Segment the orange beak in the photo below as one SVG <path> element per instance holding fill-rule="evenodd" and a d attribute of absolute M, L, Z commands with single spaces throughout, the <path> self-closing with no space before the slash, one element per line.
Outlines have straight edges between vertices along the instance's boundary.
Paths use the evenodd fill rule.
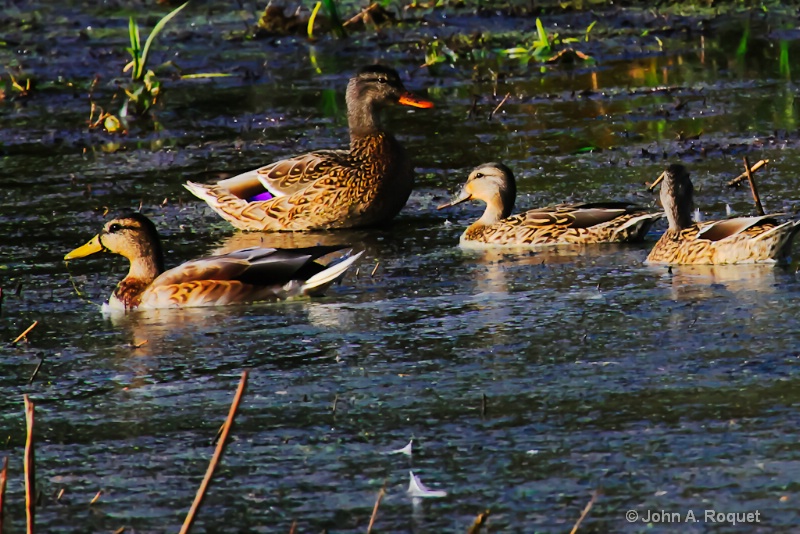
<path fill-rule="evenodd" d="M 405 93 L 400 96 L 398 102 L 399 104 L 409 106 L 426 109 L 434 107 L 433 102 L 419 98 L 414 95 L 410 93 Z"/>

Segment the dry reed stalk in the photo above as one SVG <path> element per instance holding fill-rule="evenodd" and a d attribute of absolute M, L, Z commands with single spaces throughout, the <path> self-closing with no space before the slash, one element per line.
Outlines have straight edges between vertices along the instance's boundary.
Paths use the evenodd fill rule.
<path fill-rule="evenodd" d="M 491 121 L 493 117 L 502 106 L 507 100 L 510 96 L 510 93 L 506 93 L 506 94 L 499 104 L 494 109 L 489 115 L 488 120 Z"/>
<path fill-rule="evenodd" d="M 743 172 L 738 176 L 731 180 L 726 184 L 729 187 L 734 187 L 739 185 L 743 181 L 747 178 L 747 172 Z M 759 170 L 764 166 L 771 160 L 765 159 L 759 161 L 750 168 L 751 174 Z"/>
<path fill-rule="evenodd" d="M 580 525 L 585 518 L 587 516 L 598 496 L 598 491 L 594 491 L 590 500 L 585 507 L 581 514 L 581 515 L 570 532 L 570 534 L 576 534 Z"/>
<path fill-rule="evenodd" d="M 385 494 L 385 490 L 386 482 L 380 490 L 377 496 L 367 530 L 367 534 L 371 533 L 375 522 L 380 504 Z"/>
<path fill-rule="evenodd" d="M 35 456 L 33 436 L 34 422 L 34 404 L 29 398 L 27 394 L 23 395 L 25 409 L 27 432 L 27 436 L 24 455 L 24 466 L 26 505 L 27 534 L 33 534 L 35 529 Z"/>
<path fill-rule="evenodd" d="M 3 461 L 3 467 L 1 472 L 0 470 L 0 534 L 2 534 L 3 530 L 4 505 L 4 501 L 7 479 L 8 457 L 5 457 Z"/>
<path fill-rule="evenodd" d="M 478 515 L 470 528 L 468 529 L 467 534 L 480 534 L 481 528 L 484 525 L 490 514 L 490 510 L 488 509 Z"/>
<path fill-rule="evenodd" d="M 752 169 L 749 164 L 747 156 L 743 156 L 743 161 L 745 168 L 745 172 L 750 185 L 752 194 L 758 215 L 765 215 L 765 211 L 764 211 L 754 178 L 753 177 Z"/>
<path fill-rule="evenodd" d="M 242 397 L 244 393 L 249 373 L 245 369 L 242 373 L 240 382 L 232 403 L 221 435 L 216 447 L 208 468 L 195 498 L 182 526 L 179 534 L 185 534 L 189 532 L 213 476 L 215 469 L 221 458 L 226 444 L 227 438 L 231 428 Z"/>
<path fill-rule="evenodd" d="M 370 275 L 371 277 L 375 277 L 374 276 L 377 271 L 379 266 L 379 262 L 377 262 L 375 266 Z"/>
<path fill-rule="evenodd" d="M 38 324 L 38 320 L 35 320 L 29 327 L 16 338 L 12 341 L 12 344 L 15 344 L 21 340 L 21 339 L 26 338 L 26 335 Z"/>
<path fill-rule="evenodd" d="M 290 528 L 289 534 L 295 534 L 297 522 L 294 520 Z"/>
<path fill-rule="evenodd" d="M 100 498 L 103 492 L 102 488 L 101 490 L 99 490 L 90 502 L 89 504 L 92 505 L 99 501 Z"/>

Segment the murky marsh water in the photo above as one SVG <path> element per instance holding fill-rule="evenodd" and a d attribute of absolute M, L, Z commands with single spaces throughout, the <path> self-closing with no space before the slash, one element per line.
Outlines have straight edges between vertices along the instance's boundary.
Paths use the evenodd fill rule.
<path fill-rule="evenodd" d="M 143 129 L 122 137 L 87 130 L 89 82 L 100 73 L 94 99 L 108 104 L 125 57 L 127 15 L 125 9 L 45 6 L 37 20 L 28 6 L 7 5 L 2 65 L 21 64 L 40 81 L 30 98 L 0 102 L 0 284 L 3 290 L 0 336 L 8 341 L 37 319 L 28 343 L 0 348 L 0 446 L 11 463 L 6 516 L 14 533 L 23 530 L 22 450 L 25 434 L 22 395 L 27 392 L 37 404 L 37 480 L 43 497 L 37 520 L 43 532 L 113 531 L 124 525 L 137 532 L 177 530 L 200 482 L 243 367 L 253 371 L 230 444 L 197 524 L 196 532 L 288 532 L 294 519 L 300 532 L 364 532 L 380 486 L 388 488 L 376 522 L 380 532 L 465 532 L 479 511 L 492 509 L 488 532 L 569 531 L 595 489 L 603 491 L 581 530 L 600 532 L 676 531 L 675 525 L 627 523 L 624 511 L 761 511 L 760 525 L 680 525 L 680 531 L 787 532 L 798 522 L 800 363 L 797 341 L 800 287 L 793 267 L 653 268 L 641 265 L 649 245 L 607 246 L 531 253 L 468 252 L 457 249 L 458 236 L 483 208 L 467 204 L 444 213 L 434 210 L 479 162 L 502 160 L 518 172 L 518 210 L 565 200 L 616 199 L 653 203 L 643 186 L 670 161 L 684 161 L 693 171 L 698 204 L 708 218 L 752 211 L 747 190 L 727 190 L 723 183 L 741 170 L 741 157 L 771 159 L 770 170 L 758 176 L 767 209 L 796 212 L 800 195 L 796 97 L 798 37 L 779 20 L 752 19 L 747 49 L 737 54 L 747 21 L 734 19 L 702 33 L 687 21 L 631 14 L 629 24 L 657 28 L 669 22 L 677 32 L 653 33 L 662 40 L 623 33 L 584 44 L 598 65 L 534 67 L 495 57 L 418 70 L 425 54 L 413 42 L 484 28 L 488 32 L 534 29 L 534 20 L 423 11 L 426 22 L 309 45 L 304 39 L 226 40 L 243 26 L 241 14 L 213 5 L 178 17 L 155 49 L 160 62 L 171 59 L 186 72 L 232 72 L 234 77 L 211 80 L 169 80 L 156 134 Z M 390 110 L 387 119 L 416 161 L 420 182 L 409 204 L 391 228 L 309 236 L 238 234 L 180 187 L 185 180 L 211 181 L 294 153 L 341 146 L 346 136 L 342 92 L 353 67 L 376 59 L 400 68 L 410 88 L 437 101 L 433 111 Z M 163 232 L 170 265 L 216 250 L 253 245 L 302 246 L 310 242 L 349 243 L 368 251 L 359 271 L 320 299 L 224 309 L 139 313 L 112 322 L 97 309 L 126 269 L 120 259 L 100 255 L 65 267 L 62 255 L 97 233 L 105 212 L 140 206 Z M 449 491 L 448 497 L 415 504 L 404 494 L 411 468 L 428 486 Z M 593 20 L 588 14 L 542 20 L 582 29 Z M 385 454 L 414 439 L 414 456 Z M 136 14 L 149 29 L 158 18 L 155 10 Z M 27 382 L 42 356 L 46 360 L 33 385 Z M 508 92 L 509 98 L 489 122 L 486 118 Z M 101 488 L 99 503 L 87 504 Z"/>

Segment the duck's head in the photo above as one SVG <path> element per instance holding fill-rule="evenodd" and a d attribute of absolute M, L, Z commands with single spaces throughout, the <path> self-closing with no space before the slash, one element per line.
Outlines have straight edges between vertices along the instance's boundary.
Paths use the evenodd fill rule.
<path fill-rule="evenodd" d="M 480 165 L 471 172 L 465 184 L 451 201 L 437 207 L 443 209 L 470 200 L 479 200 L 487 203 L 487 214 L 491 208 L 501 218 L 507 218 L 513 210 L 516 194 L 516 184 L 514 175 L 510 168 L 501 163 L 493 162 Z"/>
<path fill-rule="evenodd" d="M 677 230 L 687 228 L 693 224 L 692 218 L 693 202 L 693 187 L 688 170 L 682 164 L 672 164 L 663 172 L 650 188 L 652 190 L 661 182 L 660 199 L 670 224 L 670 229 Z"/>
<path fill-rule="evenodd" d="M 366 108 L 370 110 L 376 110 L 390 104 L 398 104 L 421 108 L 433 108 L 433 102 L 417 97 L 406 90 L 398 74 L 394 69 L 381 65 L 370 65 L 362 68 L 350 79 L 347 90 L 347 100 L 348 108 L 351 112 Z"/>
<path fill-rule="evenodd" d="M 132 265 L 142 261 L 151 264 L 159 273 L 163 271 L 164 260 L 159 236 L 155 226 L 147 217 L 138 213 L 127 213 L 107 222 L 101 231 L 88 242 L 65 255 L 64 260 L 67 261 L 88 256 L 95 253 L 103 251 L 121 255 L 129 259 Z"/>

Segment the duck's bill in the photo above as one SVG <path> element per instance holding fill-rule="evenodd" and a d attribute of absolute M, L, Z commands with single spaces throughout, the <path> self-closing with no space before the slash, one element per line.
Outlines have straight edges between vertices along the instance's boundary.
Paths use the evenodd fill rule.
<path fill-rule="evenodd" d="M 410 93 L 405 93 L 400 96 L 398 102 L 399 104 L 413 107 L 422 108 L 431 108 L 435 105 L 433 102 L 418 97 Z"/>
<path fill-rule="evenodd" d="M 653 191 L 661 182 L 665 177 L 666 175 L 666 170 L 659 175 L 659 177 L 649 186 L 648 191 Z"/>
<path fill-rule="evenodd" d="M 64 256 L 64 260 L 68 261 L 73 259 L 85 257 L 103 250 L 103 247 L 100 241 L 99 235 L 97 235 L 84 245 L 73 250 Z"/>
<path fill-rule="evenodd" d="M 471 199 L 472 195 L 463 189 L 448 202 L 440 205 L 436 208 L 439 210 L 453 206 L 464 202 Z"/>

